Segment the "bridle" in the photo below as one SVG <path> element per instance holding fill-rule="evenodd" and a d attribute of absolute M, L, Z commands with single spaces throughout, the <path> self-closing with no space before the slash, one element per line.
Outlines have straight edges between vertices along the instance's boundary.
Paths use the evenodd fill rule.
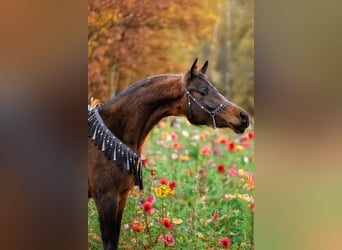
<path fill-rule="evenodd" d="M 226 99 L 223 103 L 222 103 L 218 105 L 215 109 L 211 110 L 208 109 L 202 105 L 200 101 L 195 98 L 188 90 L 183 83 L 183 80 L 181 84 L 185 91 L 187 95 L 188 99 L 188 109 L 189 107 L 188 119 L 191 120 L 193 116 L 192 113 L 191 104 L 191 100 L 195 103 L 203 110 L 208 113 L 211 117 L 213 122 L 213 128 L 216 129 L 216 125 L 215 116 L 216 115 L 224 109 L 229 103 Z"/>

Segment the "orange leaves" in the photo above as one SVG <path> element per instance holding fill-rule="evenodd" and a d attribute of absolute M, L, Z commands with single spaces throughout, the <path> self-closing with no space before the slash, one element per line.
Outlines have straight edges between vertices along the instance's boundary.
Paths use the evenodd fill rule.
<path fill-rule="evenodd" d="M 192 0 L 158 1 L 145 0 L 135 1 L 117 1 L 113 0 L 105 1 L 92 0 L 88 2 L 88 89 L 89 95 L 104 100 L 109 99 L 113 92 L 119 93 L 130 84 L 151 75 L 173 72 L 183 72 L 187 66 L 177 62 L 185 63 L 184 50 L 191 52 L 196 47 L 210 39 L 211 33 L 206 29 L 213 30 L 215 15 L 208 14 L 209 11 L 202 2 Z M 182 53 L 176 53 L 181 49 Z"/>

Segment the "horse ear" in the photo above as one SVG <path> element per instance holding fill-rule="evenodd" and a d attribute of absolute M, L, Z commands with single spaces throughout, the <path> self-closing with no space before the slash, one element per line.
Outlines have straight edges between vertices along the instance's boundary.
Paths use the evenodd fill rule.
<path fill-rule="evenodd" d="M 200 72 L 202 72 L 203 74 L 207 74 L 206 73 L 208 66 L 208 60 L 207 60 L 200 70 Z"/>
<path fill-rule="evenodd" d="M 190 72 L 189 77 L 189 79 L 191 79 L 193 75 L 194 76 L 196 74 L 197 64 L 198 58 L 196 58 L 191 68 L 189 74 Z"/>

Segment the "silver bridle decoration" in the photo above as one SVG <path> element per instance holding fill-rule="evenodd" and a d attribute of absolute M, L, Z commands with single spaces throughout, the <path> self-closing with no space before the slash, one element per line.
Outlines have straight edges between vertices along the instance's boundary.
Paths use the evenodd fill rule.
<path fill-rule="evenodd" d="M 195 103 L 203 110 L 209 114 L 211 116 L 213 124 L 213 128 L 215 129 L 217 128 L 216 125 L 215 116 L 225 108 L 229 103 L 226 99 L 223 103 L 222 103 L 218 105 L 215 109 L 211 110 L 208 109 L 201 104 L 187 89 L 184 85 L 183 83 L 181 84 L 185 91 L 187 95 L 188 99 L 189 117 L 188 117 L 190 121 L 192 119 L 191 100 Z"/>
<path fill-rule="evenodd" d="M 140 190 L 144 189 L 143 188 L 142 171 L 142 163 L 141 156 L 135 152 L 126 145 L 118 138 L 112 133 L 104 123 L 99 113 L 98 108 L 99 104 L 93 108 L 88 105 L 88 135 L 94 142 L 97 146 L 99 150 L 101 150 L 108 159 L 114 162 L 116 162 L 117 166 L 123 169 L 125 163 L 126 170 L 131 174 L 133 173 L 136 177 L 135 184 L 139 186 Z"/>

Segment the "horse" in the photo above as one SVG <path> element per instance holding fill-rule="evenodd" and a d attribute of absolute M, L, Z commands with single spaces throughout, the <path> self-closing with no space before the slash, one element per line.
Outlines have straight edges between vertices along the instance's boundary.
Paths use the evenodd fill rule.
<path fill-rule="evenodd" d="M 208 60 L 198 71 L 196 59 L 189 70 L 184 74 L 164 74 L 149 77 L 130 86 L 124 91 L 108 101 L 95 107 L 88 106 L 88 198 L 93 198 L 98 212 L 103 248 L 107 250 L 117 249 L 119 241 L 121 222 L 129 192 L 136 185 L 143 190 L 142 174 L 141 147 L 146 137 L 153 127 L 163 118 L 169 116 L 185 116 L 192 125 L 204 125 L 215 128 L 222 128 L 229 127 L 236 133 L 242 133 L 249 125 L 249 115 L 244 109 L 229 101 L 220 93 L 208 79 L 206 73 L 208 65 Z"/>

